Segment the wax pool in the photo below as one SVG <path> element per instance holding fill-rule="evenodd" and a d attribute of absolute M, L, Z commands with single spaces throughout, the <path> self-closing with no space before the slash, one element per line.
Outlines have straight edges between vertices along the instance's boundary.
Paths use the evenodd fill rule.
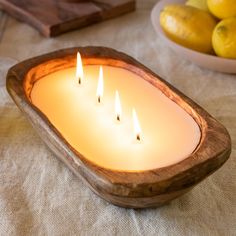
<path fill-rule="evenodd" d="M 197 124 L 191 116 L 156 88 L 137 75 L 125 69 L 107 66 L 103 66 L 104 76 L 104 95 L 101 100 L 101 105 L 97 101 L 96 94 L 99 70 L 99 66 L 95 65 L 84 66 L 84 73 L 85 77 L 80 86 L 75 79 L 75 68 L 69 68 L 50 74 L 39 80 L 34 85 L 31 94 L 32 103 L 42 111 L 72 147 L 89 160 L 98 165 L 108 169 L 128 171 L 137 171 L 153 169 L 167 166 L 181 161 L 189 156 L 194 150 L 198 144 L 200 139 L 200 130 Z M 136 110 L 142 131 L 141 136 L 141 140 L 137 142 L 133 129 L 132 110 L 133 106 Z M 116 121 L 114 104 L 115 103 L 115 90 L 119 91 L 122 109 L 121 122 Z"/>

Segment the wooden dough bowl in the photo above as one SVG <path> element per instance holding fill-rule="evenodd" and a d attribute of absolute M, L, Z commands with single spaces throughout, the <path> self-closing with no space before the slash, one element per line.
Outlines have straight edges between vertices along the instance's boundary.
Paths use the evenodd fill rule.
<path fill-rule="evenodd" d="M 231 142 L 230 137 L 226 129 L 203 109 L 198 105 L 179 91 L 150 70 L 126 54 L 119 52 L 109 48 L 99 47 L 80 47 L 61 50 L 26 60 L 12 67 L 9 71 L 7 77 L 7 89 L 16 104 L 29 120 L 47 146 L 78 176 L 89 186 L 91 190 L 104 199 L 116 205 L 131 208 L 139 208 L 154 207 L 162 205 L 176 198 L 185 193 L 220 167 L 229 158 L 231 150 Z M 42 112 L 31 103 L 30 93 L 35 81 L 50 73 L 66 68 L 75 67 L 76 63 L 76 52 L 81 52 L 84 64 L 109 65 L 124 68 L 138 74 L 145 80 L 164 93 L 170 99 L 176 103 L 192 116 L 199 126 L 201 131 L 201 139 L 199 145 L 189 157 L 178 163 L 167 167 L 139 172 L 126 172 L 109 170 L 99 166 L 91 162 L 84 156 L 70 146 L 70 145 Z"/>

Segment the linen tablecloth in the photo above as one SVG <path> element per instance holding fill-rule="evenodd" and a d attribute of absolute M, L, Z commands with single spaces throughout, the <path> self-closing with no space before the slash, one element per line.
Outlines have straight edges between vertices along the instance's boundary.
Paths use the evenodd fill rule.
<path fill-rule="evenodd" d="M 56 38 L 48 39 L 42 37 L 36 30 L 25 24 L 15 20 L 0 11 L 0 235 L 120 235 L 124 236 L 129 235 L 214 235 L 227 236 L 236 235 L 236 76 L 218 73 L 197 66 L 183 59 L 168 48 L 155 33 L 150 22 L 150 12 L 155 1 L 149 0 L 139 0 L 137 4 L 137 10 L 124 16 L 68 33 Z M 159 74 L 165 79 L 199 104 L 226 126 L 231 136 L 233 145 L 231 157 L 223 167 L 185 195 L 160 208 L 143 210 L 124 209 L 112 205 L 99 198 L 88 189 L 79 178 L 73 175 L 69 169 L 55 157 L 43 143 L 25 118 L 11 100 L 5 89 L 5 76 L 9 67 L 21 60 L 61 48 L 85 45 L 95 45 L 111 47 L 129 54 Z"/>

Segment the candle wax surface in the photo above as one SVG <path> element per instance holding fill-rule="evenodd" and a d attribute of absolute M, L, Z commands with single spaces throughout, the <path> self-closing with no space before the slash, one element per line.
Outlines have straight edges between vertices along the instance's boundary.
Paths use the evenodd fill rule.
<path fill-rule="evenodd" d="M 97 101 L 96 92 L 97 88 L 99 69 L 99 65 L 88 65 L 84 67 L 84 79 L 80 86 L 75 77 L 75 68 L 68 68 L 48 75 L 39 80 L 35 83 L 31 92 L 31 99 L 33 104 L 43 112 L 72 147 L 93 163 L 108 169 L 127 171 L 141 171 L 159 168 L 171 165 L 181 161 L 189 156 L 197 146 L 200 140 L 201 134 L 199 127 L 192 117 L 179 106 L 168 98 L 159 90 L 136 74 L 124 69 L 110 66 L 103 66 L 104 76 L 104 95 L 101 99 L 101 105 Z M 142 132 L 140 135 L 142 141 L 137 141 L 133 128 L 132 108 L 135 108 Z M 121 119 L 120 123 L 116 120 L 115 109 L 115 90 L 119 91 L 122 110 Z"/>

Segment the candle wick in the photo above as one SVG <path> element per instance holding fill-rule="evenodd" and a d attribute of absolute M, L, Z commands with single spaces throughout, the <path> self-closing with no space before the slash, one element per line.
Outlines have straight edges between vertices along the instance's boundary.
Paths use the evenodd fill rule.
<path fill-rule="evenodd" d="M 98 103 L 102 102 L 101 101 L 101 99 L 99 95 L 98 97 Z"/>
<path fill-rule="evenodd" d="M 140 136 L 141 135 L 137 134 L 136 138 L 139 142 L 141 140 Z"/>
<path fill-rule="evenodd" d="M 81 78 L 79 76 L 78 83 L 81 84 Z"/>
<path fill-rule="evenodd" d="M 120 121 L 120 117 L 121 116 L 117 115 L 117 121 Z"/>

